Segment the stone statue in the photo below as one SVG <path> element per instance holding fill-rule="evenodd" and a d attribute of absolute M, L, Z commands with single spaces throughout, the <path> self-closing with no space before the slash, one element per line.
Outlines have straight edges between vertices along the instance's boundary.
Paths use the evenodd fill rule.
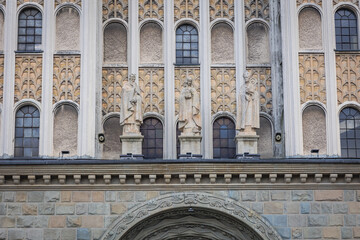
<path fill-rule="evenodd" d="M 199 94 L 192 84 L 193 81 L 190 77 L 185 80 L 184 86 L 181 92 L 180 97 L 179 125 L 179 129 L 182 131 L 182 135 L 191 136 L 200 135 L 201 128 L 200 107 L 200 101 Z"/>
<path fill-rule="evenodd" d="M 140 134 L 140 126 L 143 122 L 142 99 L 140 94 L 140 90 L 138 86 L 135 81 L 136 77 L 133 73 L 129 78 L 128 82 L 125 83 L 122 89 L 121 94 L 120 120 L 120 125 L 123 126 L 123 135 L 134 134 Z"/>
<path fill-rule="evenodd" d="M 253 132 L 253 130 L 260 127 L 259 116 L 259 110 L 260 106 L 259 99 L 259 94 L 257 90 L 257 80 L 254 78 L 249 79 L 250 73 L 246 71 L 244 74 L 244 83 L 241 88 L 241 93 L 238 98 L 238 103 L 239 105 L 237 113 L 237 129 L 241 131 L 248 132 Z"/>

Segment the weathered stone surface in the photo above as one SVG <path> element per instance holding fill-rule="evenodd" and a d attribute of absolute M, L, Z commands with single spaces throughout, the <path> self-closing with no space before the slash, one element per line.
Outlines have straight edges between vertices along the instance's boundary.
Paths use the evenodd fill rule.
<path fill-rule="evenodd" d="M 348 213 L 348 205 L 345 203 L 334 203 L 333 206 L 333 213 L 336 214 L 344 214 Z"/>
<path fill-rule="evenodd" d="M 290 239 L 291 237 L 291 230 L 290 228 L 286 228 L 280 227 L 282 228 L 276 227 L 278 228 L 275 228 L 279 235 L 284 239 Z"/>
<path fill-rule="evenodd" d="M 275 191 L 270 191 L 271 199 L 273 201 L 288 201 L 290 198 L 290 193 L 289 191 L 279 190 L 273 190 Z"/>
<path fill-rule="evenodd" d="M 284 210 L 284 204 L 280 202 L 265 202 L 264 205 L 264 214 L 283 214 Z"/>
<path fill-rule="evenodd" d="M 0 215 L 6 215 L 6 204 L 4 203 L 0 203 Z"/>
<path fill-rule="evenodd" d="M 159 191 L 149 191 L 151 192 L 147 192 L 146 195 L 147 200 L 153 199 L 159 196 L 160 196 L 160 195 Z M 239 191 L 238 193 L 237 191 L 238 195 L 236 196 L 239 196 Z M 239 200 L 239 197 L 238 199 L 234 198 L 234 199 Z"/>
<path fill-rule="evenodd" d="M 44 200 L 44 192 L 40 191 L 29 191 L 28 194 L 28 202 L 43 202 Z"/>
<path fill-rule="evenodd" d="M 22 206 L 22 214 L 25 215 L 36 215 L 38 214 L 38 210 L 37 205 L 33 204 L 25 204 L 23 205 Z"/>
<path fill-rule="evenodd" d="M 7 215 L 11 216 L 20 215 L 21 215 L 21 204 L 15 203 L 8 203 L 7 206 Z"/>
<path fill-rule="evenodd" d="M 135 192 L 135 201 L 138 202 L 145 202 L 146 200 L 146 193 L 142 191 L 139 191 Z"/>
<path fill-rule="evenodd" d="M 304 239 L 321 239 L 322 237 L 322 229 L 320 228 L 304 228 L 303 231 L 303 235 Z"/>
<path fill-rule="evenodd" d="M 323 229 L 323 238 L 328 239 L 340 239 L 341 237 L 341 230 L 340 228 L 332 227 L 327 227 Z"/>
<path fill-rule="evenodd" d="M 110 211 L 109 208 L 109 204 L 101 203 L 90 203 L 89 206 L 89 214 L 92 215 L 108 215 Z"/>
<path fill-rule="evenodd" d="M 257 191 L 257 201 L 262 202 L 269 201 L 269 191 L 265 190 L 263 191 Z"/>
<path fill-rule="evenodd" d="M 61 232 L 61 240 L 72 240 L 76 239 L 77 234 L 75 233 L 77 232 L 76 229 L 62 229 Z"/>
<path fill-rule="evenodd" d="M 292 200 L 295 201 L 312 201 L 313 199 L 313 191 L 309 190 L 296 190 L 292 191 Z"/>
<path fill-rule="evenodd" d="M 300 210 L 302 214 L 309 214 L 310 212 L 310 207 L 311 207 L 310 203 L 306 202 L 302 202 L 300 205 Z"/>
<path fill-rule="evenodd" d="M 9 229 L 8 232 L 8 239 L 11 240 L 21 240 L 25 238 L 25 231 L 24 231 L 20 229 Z"/>
<path fill-rule="evenodd" d="M 263 203 L 259 203 L 255 202 L 257 203 L 252 203 L 251 205 L 252 211 L 253 209 L 256 213 L 261 214 L 262 214 L 264 210 L 263 209 Z"/>
<path fill-rule="evenodd" d="M 360 201 L 360 190 L 356 190 L 356 199 L 359 203 Z"/>
<path fill-rule="evenodd" d="M 93 240 L 100 240 L 102 236 L 106 230 L 107 229 L 92 229 L 92 234 Z"/>
<path fill-rule="evenodd" d="M 84 203 L 80 203 L 76 204 L 76 214 L 79 215 L 84 215 L 88 213 L 88 204 Z"/>
<path fill-rule="evenodd" d="M 105 219 L 105 226 L 103 227 L 108 228 L 109 228 L 112 223 L 119 217 L 117 216 L 106 216 Z"/>
<path fill-rule="evenodd" d="M 300 228 L 292 228 L 292 238 L 295 239 L 302 239 L 302 229 Z"/>
<path fill-rule="evenodd" d="M 353 229 L 351 228 L 350 228 L 345 227 L 341 228 L 341 238 L 344 239 L 352 239 L 353 237 Z"/>
<path fill-rule="evenodd" d="M 296 202 L 288 202 L 286 203 L 285 204 L 284 209 L 285 213 L 290 214 L 299 214 L 300 212 L 300 203 Z"/>
<path fill-rule="evenodd" d="M 22 191 L 18 192 L 16 192 L 16 199 L 15 197 L 16 202 L 26 202 L 27 198 L 27 193 Z"/>
<path fill-rule="evenodd" d="M 64 228 L 66 225 L 66 216 L 53 216 L 49 217 L 49 228 Z"/>
<path fill-rule="evenodd" d="M 118 201 L 121 202 L 133 202 L 134 200 L 134 192 L 125 191 L 122 191 L 118 192 Z"/>
<path fill-rule="evenodd" d="M 84 228 L 78 228 L 77 231 L 77 240 L 90 240 L 91 238 L 91 234 L 90 229 Z"/>
<path fill-rule="evenodd" d="M 106 191 L 105 196 L 106 203 L 107 202 L 114 202 L 116 201 L 116 197 L 117 193 L 113 191 Z"/>
<path fill-rule="evenodd" d="M 82 216 L 82 227 L 85 228 L 104 228 L 104 217 L 102 216 Z"/>
<path fill-rule="evenodd" d="M 349 213 L 352 214 L 360 214 L 360 202 L 349 202 L 348 205 L 349 209 Z"/>
<path fill-rule="evenodd" d="M 321 203 L 321 212 L 324 214 L 331 214 L 333 211 L 333 207 L 331 203 Z"/>
<path fill-rule="evenodd" d="M 61 230 L 59 229 L 45 229 L 44 232 L 44 239 L 49 240 L 60 240 L 61 238 Z"/>
<path fill-rule="evenodd" d="M 43 230 L 41 229 L 29 229 L 25 231 L 25 237 L 26 235 L 25 239 L 28 240 L 38 240 L 43 239 Z"/>
<path fill-rule="evenodd" d="M 311 213 L 314 214 L 320 214 L 321 212 L 321 207 L 320 203 L 311 203 Z"/>
<path fill-rule="evenodd" d="M 47 202 L 58 202 L 60 199 L 60 192 L 54 191 L 47 191 L 46 193 L 45 191 L 44 201 Z"/>
<path fill-rule="evenodd" d="M 242 201 L 256 201 L 256 192 L 254 191 L 242 191 L 241 193 L 241 197 Z"/>
<path fill-rule="evenodd" d="M 14 202 L 15 198 L 15 192 L 5 192 L 3 195 L 3 202 Z"/>
<path fill-rule="evenodd" d="M 36 228 L 46 228 L 48 227 L 49 217 L 50 216 L 36 216 L 35 218 L 34 216 L 34 220 L 33 227 Z"/>
<path fill-rule="evenodd" d="M 20 228 L 29 228 L 33 227 L 34 219 L 36 219 L 32 216 L 18 216 L 16 219 L 17 227 Z"/>
<path fill-rule="evenodd" d="M 82 218 L 77 216 L 68 216 L 66 222 L 66 226 L 69 228 L 74 228 L 81 227 L 82 223 Z"/>
<path fill-rule="evenodd" d="M 72 193 L 71 191 L 62 191 L 61 194 L 61 202 L 69 202 L 71 201 L 71 197 Z"/>
<path fill-rule="evenodd" d="M 344 193 L 344 201 L 354 201 L 355 199 L 355 191 L 353 190 L 345 190 Z"/>
<path fill-rule="evenodd" d="M 41 215 L 54 215 L 55 213 L 55 203 L 45 203 L 43 204 L 39 204 L 38 206 L 40 216 Z"/>
<path fill-rule="evenodd" d="M 344 225 L 347 226 L 356 226 L 356 215 L 344 215 Z"/>
<path fill-rule="evenodd" d="M 73 191 L 72 194 L 72 201 L 75 202 L 90 202 L 91 200 L 91 192 L 89 191 Z"/>
<path fill-rule="evenodd" d="M 343 190 L 316 190 L 315 193 L 315 200 L 318 201 L 342 201 L 343 199 Z"/>
<path fill-rule="evenodd" d="M 356 238 L 360 238 L 360 227 L 357 227 L 353 228 L 353 237 Z"/>
<path fill-rule="evenodd" d="M 125 204 L 121 203 L 115 203 L 111 204 L 111 214 L 116 214 L 120 215 L 126 212 L 127 208 L 127 206 Z"/>
<path fill-rule="evenodd" d="M 311 227 L 322 226 L 326 226 L 328 223 L 328 216 L 326 215 L 309 215 L 308 218 L 308 226 Z"/>
<path fill-rule="evenodd" d="M 15 217 L 0 217 L 0 228 L 14 228 L 15 226 Z"/>
<path fill-rule="evenodd" d="M 336 215 L 330 215 L 329 218 L 329 226 L 343 226 L 344 222 L 343 219 L 343 215 L 338 215 L 338 214 Z"/>
<path fill-rule="evenodd" d="M 73 215 L 75 212 L 75 204 L 56 204 L 56 214 L 59 215 Z"/>
<path fill-rule="evenodd" d="M 306 216 L 302 215 L 289 215 L 288 218 L 288 226 L 291 227 L 306 227 Z"/>
<path fill-rule="evenodd" d="M 6 240 L 7 238 L 7 229 L 0 229 L 0 240 Z"/>
<path fill-rule="evenodd" d="M 92 194 L 92 201 L 95 202 L 104 202 L 105 197 L 104 196 L 104 192 L 100 191 L 93 191 Z"/>

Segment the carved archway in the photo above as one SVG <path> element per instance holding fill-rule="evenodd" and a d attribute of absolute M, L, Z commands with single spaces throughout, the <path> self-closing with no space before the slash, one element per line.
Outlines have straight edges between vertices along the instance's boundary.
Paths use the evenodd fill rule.
<path fill-rule="evenodd" d="M 247 239 L 260 240 L 281 240 L 281 238 L 268 222 L 251 210 L 240 205 L 235 201 L 218 196 L 204 193 L 176 193 L 156 198 L 135 207 L 114 221 L 110 227 L 103 235 L 102 240 L 188 240 L 192 239 L 205 240 L 243 240 Z"/>

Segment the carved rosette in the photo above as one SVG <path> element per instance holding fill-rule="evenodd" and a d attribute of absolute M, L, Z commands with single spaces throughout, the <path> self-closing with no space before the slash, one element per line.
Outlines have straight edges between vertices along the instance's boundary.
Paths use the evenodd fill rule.
<path fill-rule="evenodd" d="M 324 54 L 299 54 L 299 68 L 300 90 L 300 99 L 302 104 L 308 101 L 318 101 L 322 103 L 326 104 L 326 86 L 325 71 Z"/>
<path fill-rule="evenodd" d="M 360 54 L 348 53 L 342 53 L 336 55 L 336 63 L 337 85 L 337 94 L 338 104 L 341 104 L 347 101 L 354 101 L 359 102 L 360 98 L 359 87 L 360 89 Z"/>
<path fill-rule="evenodd" d="M 359 6 L 359 0 L 333 0 L 333 5 L 335 5 L 342 2 L 349 2 L 354 4 L 358 6 Z"/>
<path fill-rule="evenodd" d="M 24 3 L 30 2 L 37 3 L 43 6 L 44 6 L 44 0 L 17 0 L 17 6 L 19 6 Z"/>
<path fill-rule="evenodd" d="M 234 0 L 210 0 L 209 6 L 210 14 L 210 21 L 212 21 L 218 18 L 226 18 L 232 21 L 234 21 Z"/>
<path fill-rule="evenodd" d="M 128 19 L 128 0 L 102 0 L 103 4 L 102 3 L 102 8 L 103 22 L 104 22 L 109 19 L 114 18 L 119 18 L 125 20 L 127 23 Z"/>
<path fill-rule="evenodd" d="M 0 103 L 3 103 L 3 96 L 4 74 L 4 55 L 0 55 Z"/>
<path fill-rule="evenodd" d="M 17 56 L 15 64 L 15 80 L 14 97 L 14 101 L 17 102 L 23 99 L 32 99 L 36 100 L 40 102 L 41 101 L 42 81 L 42 55 L 24 55 L 22 56 Z"/>
<path fill-rule="evenodd" d="M 268 114 L 271 115 L 273 110 L 272 107 L 272 91 L 271 72 L 271 68 L 248 68 L 247 70 L 250 74 L 249 79 L 254 78 L 258 80 L 258 88 L 260 99 L 260 111 Z"/>
<path fill-rule="evenodd" d="M 55 8 L 59 5 L 65 3 L 70 3 L 75 4 L 81 7 L 82 2 L 80 1 L 82 0 L 55 0 L 54 5 L 55 3 Z"/>
<path fill-rule="evenodd" d="M 245 13 L 245 20 L 248 21 L 254 18 L 260 18 L 265 20 L 268 21 L 270 20 L 269 5 L 269 0 L 246 0 L 244 1 L 245 7 L 244 5 Z"/>
<path fill-rule="evenodd" d="M 67 56 L 59 55 L 55 55 L 54 58 L 53 81 L 53 103 L 63 100 L 71 100 L 79 104 L 80 104 L 80 67 L 81 59 L 80 55 L 65 55 Z"/>
<path fill-rule="evenodd" d="M 310 3 L 315 4 L 321 7 L 322 5 L 322 0 L 297 0 L 297 6 L 299 6 L 306 3 Z"/>
<path fill-rule="evenodd" d="M 154 18 L 159 20 L 162 21 L 164 20 L 164 0 L 139 0 L 139 22 L 147 18 Z"/>
<path fill-rule="evenodd" d="M 149 112 L 158 113 L 164 115 L 164 68 L 139 68 L 139 86 L 141 91 L 144 113 Z"/>
<path fill-rule="evenodd" d="M 211 98 L 212 114 L 216 114 L 217 112 L 226 111 L 236 115 L 236 87 L 235 68 L 211 68 Z"/>
<path fill-rule="evenodd" d="M 191 18 L 195 20 L 195 21 L 199 21 L 200 19 L 200 11 L 199 0 L 174 0 L 174 18 L 175 22 L 183 18 Z"/>
<path fill-rule="evenodd" d="M 121 93 L 122 87 L 124 83 L 128 78 L 128 68 L 103 68 L 102 73 L 102 111 L 103 115 L 112 112 L 120 112 L 120 107 Z"/>
<path fill-rule="evenodd" d="M 197 90 L 200 95 L 200 69 L 198 68 L 175 68 L 175 114 L 178 115 L 180 106 L 179 104 L 180 94 L 184 84 L 184 82 L 187 78 L 191 77 L 193 80 L 193 85 Z"/>

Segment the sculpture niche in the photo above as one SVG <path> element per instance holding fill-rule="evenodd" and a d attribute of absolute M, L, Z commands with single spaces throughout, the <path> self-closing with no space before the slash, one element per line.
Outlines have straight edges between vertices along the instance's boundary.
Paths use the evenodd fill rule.
<path fill-rule="evenodd" d="M 256 129 L 260 128 L 260 117 L 259 119 L 260 109 L 259 95 L 257 87 L 258 80 L 254 78 L 250 78 L 250 73 L 246 71 L 243 76 L 244 78 L 244 83 L 241 87 L 240 91 L 240 95 L 238 97 L 238 103 L 237 120 L 236 129 L 239 131 L 236 137 L 237 147 L 237 153 L 240 154 L 247 152 L 251 154 L 257 154 L 257 147 L 258 137 L 256 133 Z"/>
<path fill-rule="evenodd" d="M 192 153 L 193 154 L 200 154 L 201 132 L 201 126 L 200 103 L 200 99 L 199 94 L 196 89 L 193 85 L 193 80 L 190 76 L 185 81 L 182 89 L 180 95 L 179 103 L 180 107 L 179 116 L 179 130 L 181 131 L 181 135 L 179 136 L 180 144 L 180 154 Z"/>
<path fill-rule="evenodd" d="M 122 135 L 120 136 L 120 140 L 122 143 L 122 154 L 132 153 L 133 154 L 141 154 L 142 150 L 142 145 L 143 137 L 140 132 L 140 125 L 142 124 L 143 120 L 142 99 L 140 90 L 136 82 L 136 74 L 131 74 L 128 79 L 128 81 L 124 85 L 121 92 L 120 118 L 120 126 L 122 126 Z"/>

